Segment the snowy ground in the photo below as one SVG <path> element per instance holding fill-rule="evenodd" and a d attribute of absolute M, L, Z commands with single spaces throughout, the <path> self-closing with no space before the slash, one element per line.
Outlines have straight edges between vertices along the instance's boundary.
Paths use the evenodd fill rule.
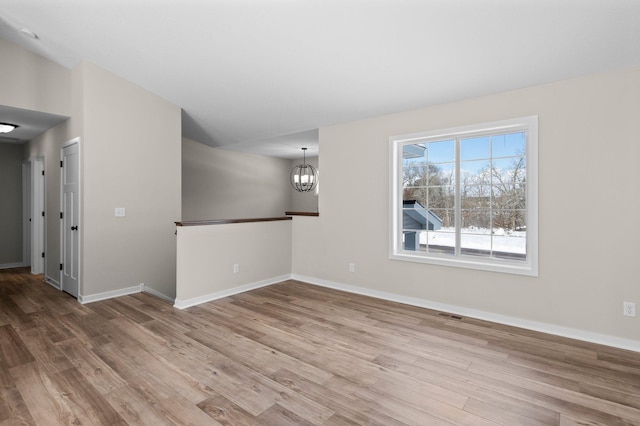
<path fill-rule="evenodd" d="M 463 248 L 486 250 L 490 250 L 502 252 L 524 254 L 526 253 L 526 231 L 519 231 L 507 232 L 503 229 L 494 229 L 493 236 L 488 228 L 463 228 L 461 236 L 461 244 Z M 420 232 L 420 245 L 427 245 L 425 244 L 451 247 L 455 246 L 455 228 L 442 228 L 438 231 Z"/>

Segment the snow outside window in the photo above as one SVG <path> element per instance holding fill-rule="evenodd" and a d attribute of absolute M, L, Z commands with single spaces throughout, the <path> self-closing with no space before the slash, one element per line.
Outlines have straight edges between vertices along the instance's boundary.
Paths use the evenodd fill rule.
<path fill-rule="evenodd" d="M 391 209 L 390 258 L 395 259 L 537 276 L 537 116 L 408 135 L 391 137 Z"/>

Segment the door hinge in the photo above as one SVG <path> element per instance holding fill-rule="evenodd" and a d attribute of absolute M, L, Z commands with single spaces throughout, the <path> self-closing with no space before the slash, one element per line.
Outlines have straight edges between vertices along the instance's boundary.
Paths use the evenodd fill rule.
<path fill-rule="evenodd" d="M 42 258 L 46 257 L 45 256 L 45 252 L 42 252 Z"/>
<path fill-rule="evenodd" d="M 42 215 L 42 217 L 45 217 L 45 213 L 43 210 Z"/>
<path fill-rule="evenodd" d="M 61 159 L 60 164 L 61 169 L 63 166 L 63 162 Z"/>
<path fill-rule="evenodd" d="M 45 175 L 45 171 L 43 169 L 42 174 L 43 177 Z"/>
<path fill-rule="evenodd" d="M 63 265 L 64 264 L 60 263 L 59 267 L 62 272 L 63 269 Z"/>
<path fill-rule="evenodd" d="M 63 212 L 60 212 L 60 219 L 63 219 Z"/>

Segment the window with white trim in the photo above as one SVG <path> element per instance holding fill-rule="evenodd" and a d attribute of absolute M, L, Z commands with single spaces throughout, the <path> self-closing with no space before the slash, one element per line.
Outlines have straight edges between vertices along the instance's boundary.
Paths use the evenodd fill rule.
<path fill-rule="evenodd" d="M 391 137 L 391 209 L 390 258 L 395 259 L 537 276 L 537 116 L 476 125 Z"/>

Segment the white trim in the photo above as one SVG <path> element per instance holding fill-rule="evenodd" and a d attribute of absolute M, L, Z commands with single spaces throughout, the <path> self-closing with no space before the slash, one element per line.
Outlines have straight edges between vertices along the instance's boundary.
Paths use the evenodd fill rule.
<path fill-rule="evenodd" d="M 44 274 L 46 271 L 46 258 L 41 255 L 46 252 L 46 179 L 44 175 L 45 171 L 45 158 L 43 154 L 31 159 L 31 190 L 30 194 L 31 198 L 31 271 L 35 274 Z"/>
<path fill-rule="evenodd" d="M 538 276 L 538 115 L 439 130 L 389 137 L 390 189 L 389 259 L 432 264 L 532 276 Z M 527 133 L 526 153 L 527 171 L 526 199 L 527 215 L 527 240 L 526 261 L 517 261 L 467 256 L 459 256 L 458 249 L 455 256 L 444 255 L 403 250 L 400 243 L 402 206 L 402 168 L 399 150 L 404 144 L 445 138 L 457 138 L 467 134 L 489 134 L 520 129 L 525 129 Z M 458 173 L 460 160 L 458 151 L 456 148 L 456 173 Z M 459 231 L 456 231 L 456 248 L 460 248 Z M 459 209 L 459 198 L 456 203 Z M 456 221 L 456 229 L 460 225 Z M 455 182 L 459 182 L 458 175 Z"/>
<path fill-rule="evenodd" d="M 182 300 L 176 298 L 174 308 L 183 309 L 211 301 L 234 295 L 240 293 L 256 289 L 285 281 L 292 278 L 292 274 L 288 274 L 263 280 L 216 292 L 192 298 Z"/>
<path fill-rule="evenodd" d="M 22 204 L 23 238 L 23 265 L 28 267 L 31 263 L 31 221 L 29 220 L 31 216 L 31 160 L 25 160 L 22 164 L 22 196 L 23 200 Z"/>
<path fill-rule="evenodd" d="M 143 291 L 144 284 L 140 284 L 135 286 L 91 295 L 86 296 L 80 295 L 78 296 L 78 300 L 81 304 L 85 304 L 118 297 L 132 294 L 139 293 Z"/>
<path fill-rule="evenodd" d="M 25 262 L 18 262 L 14 263 L 8 263 L 0 264 L 0 269 L 8 269 L 22 267 L 26 266 Z"/>
<path fill-rule="evenodd" d="M 77 219 L 78 223 L 79 232 L 78 245 L 78 257 L 76 260 L 78 264 L 77 280 L 78 280 L 77 286 L 78 300 L 80 301 L 82 297 L 82 249 L 83 233 L 84 229 L 82 221 L 82 162 L 81 158 L 82 152 L 81 137 L 75 137 L 63 143 L 60 148 L 60 161 L 63 161 L 64 151 L 65 148 L 72 145 L 77 144 L 78 150 L 78 215 Z M 61 218 L 59 222 L 60 259 L 60 263 L 63 263 L 64 257 L 64 236 L 63 221 Z M 63 212 L 63 170 L 60 170 L 59 197 L 59 211 Z M 59 270 L 59 282 L 62 289 L 63 276 L 64 270 Z"/>
<path fill-rule="evenodd" d="M 45 282 L 49 284 L 55 288 L 61 291 L 62 291 L 62 288 L 60 283 L 51 277 L 47 275 L 45 275 Z"/>
<path fill-rule="evenodd" d="M 315 285 L 400 303 L 440 311 L 515 327 L 583 341 L 632 351 L 640 353 L 640 340 L 634 340 L 572 328 L 559 326 L 547 323 L 530 320 L 452 305 L 411 297 L 339 283 L 317 278 L 293 274 L 292 279 Z"/>
<path fill-rule="evenodd" d="M 168 296 L 142 283 L 141 286 L 141 291 L 149 294 L 173 304 L 175 299 Z"/>

